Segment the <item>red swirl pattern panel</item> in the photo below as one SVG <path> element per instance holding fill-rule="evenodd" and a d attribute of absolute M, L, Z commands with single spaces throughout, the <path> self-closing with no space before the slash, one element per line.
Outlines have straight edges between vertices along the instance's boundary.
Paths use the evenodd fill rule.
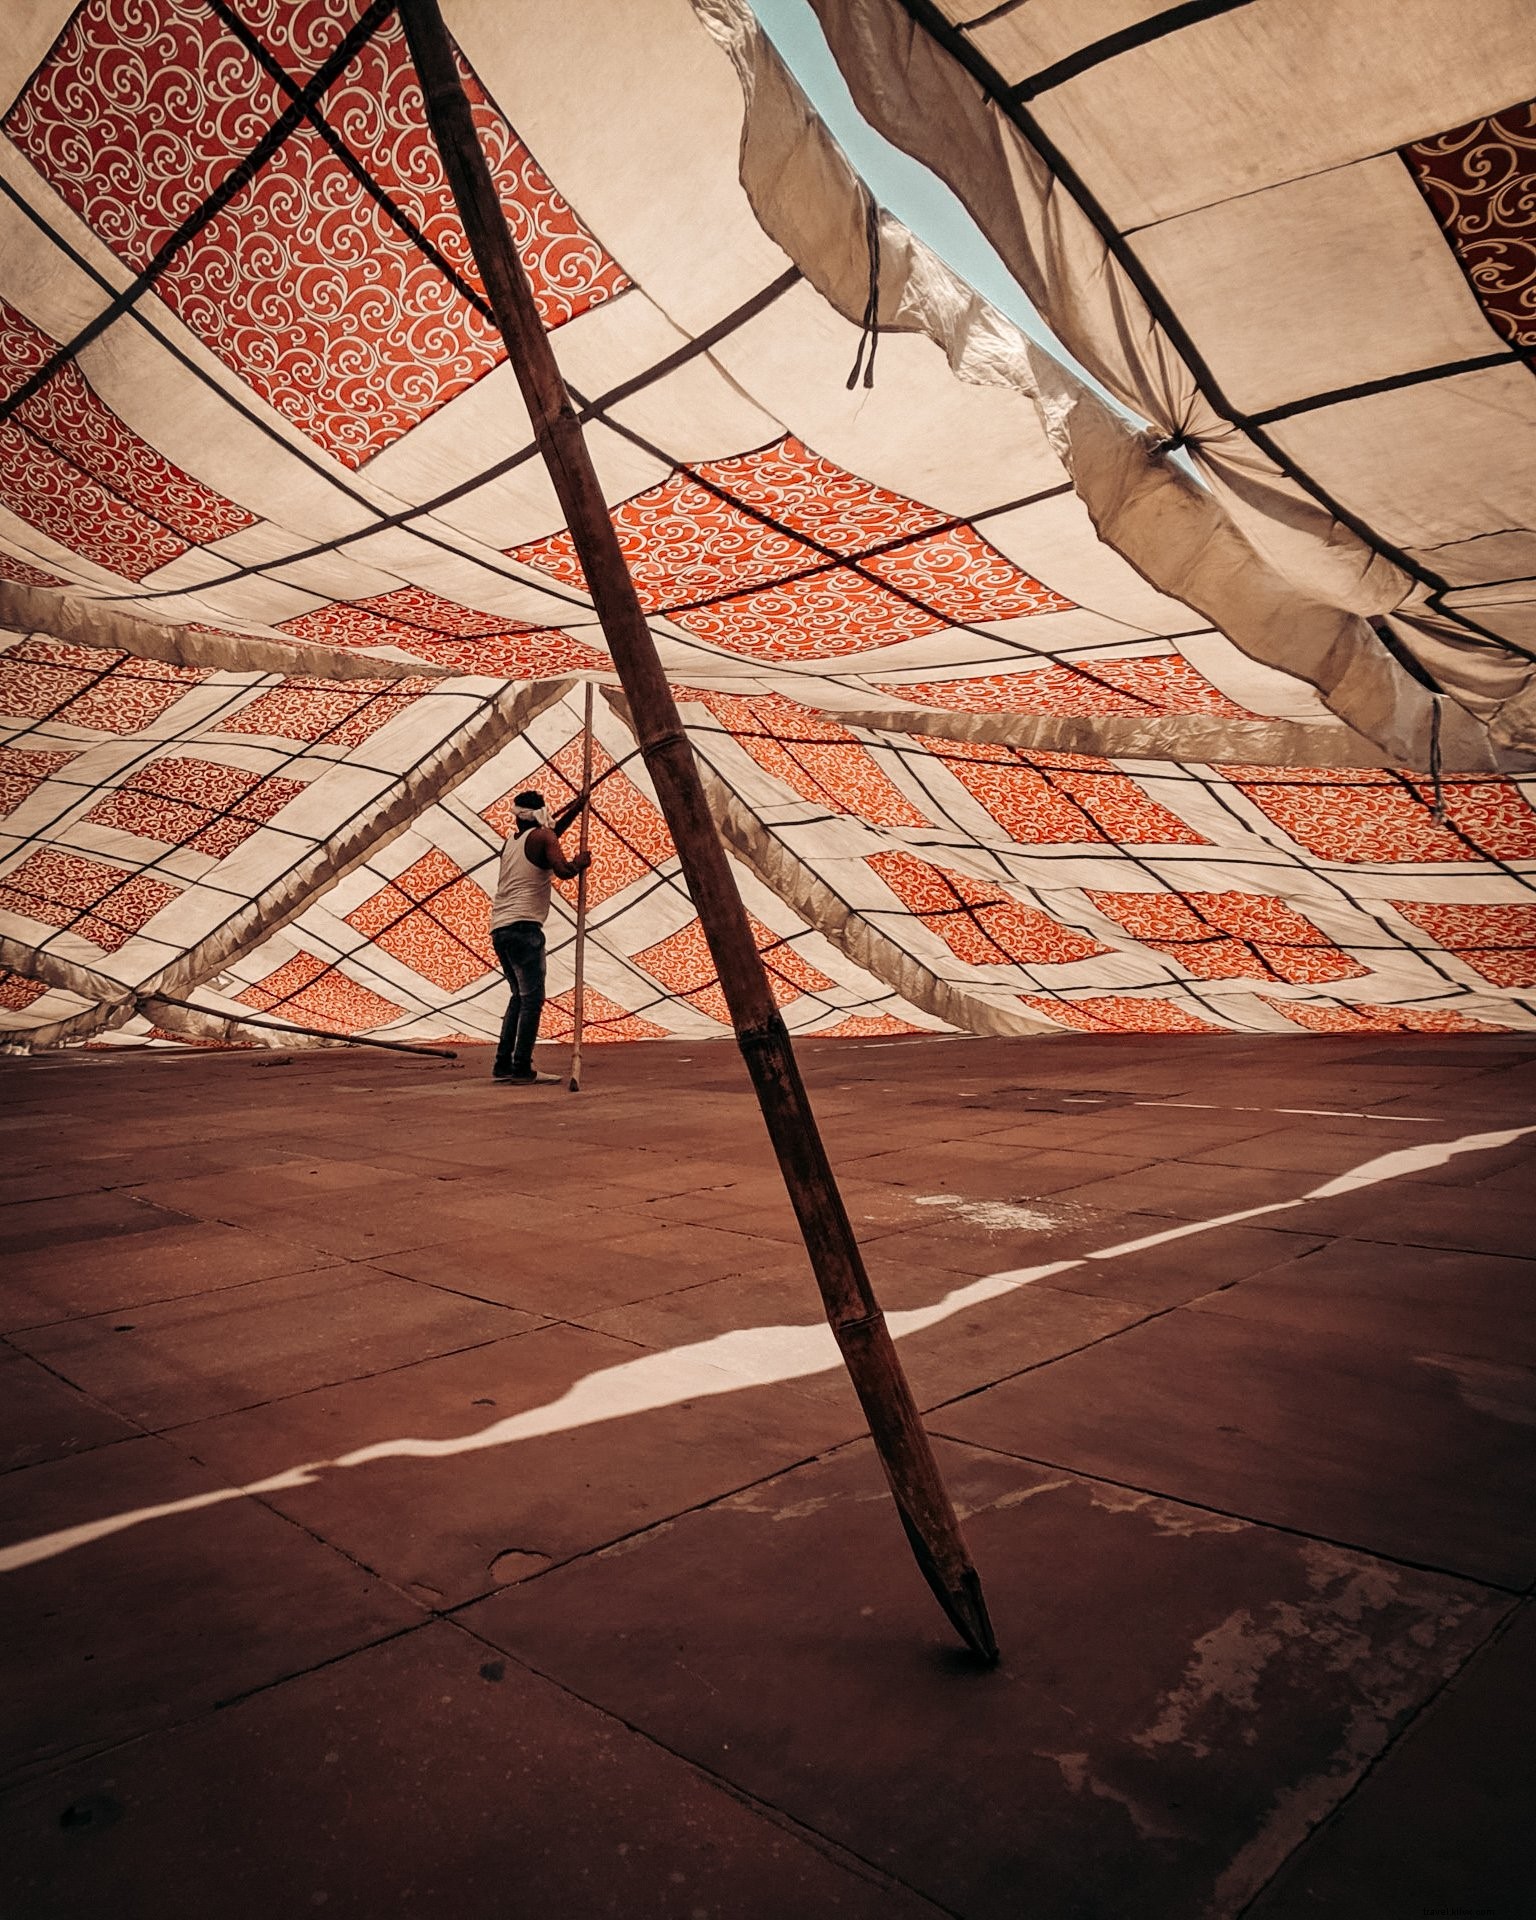
<path fill-rule="evenodd" d="M 649 612 L 716 599 L 827 564 L 823 556 L 802 541 L 768 527 L 706 489 L 687 474 L 679 471 L 657 486 L 618 505 L 611 516 L 643 606 Z M 585 578 L 568 530 L 510 550 L 511 558 L 549 574 L 566 586 L 585 591 Z"/>
<path fill-rule="evenodd" d="M 1070 610 L 1075 604 L 1022 571 L 967 524 L 950 528 L 892 550 L 867 556 L 860 565 L 903 594 L 943 616 L 943 624 L 994 622 L 1022 616 Z"/>
<path fill-rule="evenodd" d="M 1490 324 L 1511 346 L 1536 350 L 1536 101 L 1528 101 L 1401 149 L 1402 156 L 1454 252 Z"/>
<path fill-rule="evenodd" d="M 1372 770 L 1269 768 L 1246 766 L 1217 769 L 1299 845 L 1321 857 L 1348 863 L 1476 862 L 1484 859 L 1517 860 L 1536 857 L 1536 815 L 1513 783 L 1475 777 L 1449 777 L 1442 782 L 1447 824 L 1434 820 L 1434 785 L 1423 777 Z"/>
<path fill-rule="evenodd" d="M 869 1015 L 854 1014 L 847 1017 L 831 1026 L 817 1030 L 815 1038 L 868 1038 L 900 1036 L 924 1031 L 917 1026 L 889 1014 Z"/>
<path fill-rule="evenodd" d="M 12 972 L 0 976 L 0 1008 L 16 1012 L 23 1011 L 49 990 L 46 984 Z"/>
<path fill-rule="evenodd" d="M 67 364 L 21 407 L 11 419 L 56 455 L 84 471 L 107 490 L 189 544 L 211 543 L 255 522 L 254 516 L 186 474 L 131 430 L 96 396 L 75 364 Z M 58 344 L 0 299 L 0 397 L 6 397 L 46 363 Z"/>
<path fill-rule="evenodd" d="M 678 698 L 701 702 L 762 768 L 806 800 L 835 813 L 852 815 L 879 826 L 926 826 L 932 823 L 891 781 L 868 752 L 846 728 L 778 694 L 746 698 L 678 688 Z"/>
<path fill-rule="evenodd" d="M 222 359 L 306 434 L 351 467 L 361 465 L 504 358 L 498 336 L 306 124 L 289 137 L 251 183 L 181 251 L 156 287 L 161 297 Z M 139 270 L 259 141 L 288 104 L 258 63 L 199 0 L 86 0 L 4 122 L 6 132 L 42 175 L 121 258 Z M 401 29 L 391 18 L 332 86 L 321 103 L 333 131 L 471 287 L 479 284 L 430 135 Z M 478 130 L 546 326 L 554 327 L 623 290 L 629 282 L 575 216 L 466 68 L 462 68 Z M 358 15 L 352 0 L 237 0 L 242 19 L 301 85 L 323 63 Z"/>
<path fill-rule="evenodd" d="M 13 813 L 29 795 L 77 756 L 70 751 L 39 751 L 0 747 L 0 818 Z"/>
<path fill-rule="evenodd" d="M 608 658 L 558 629 L 537 628 L 458 605 L 419 587 L 409 586 L 356 602 L 335 602 L 278 624 L 280 631 L 310 643 L 357 650 L 396 648 L 457 672 L 523 679 L 577 671 L 598 671 L 610 665 Z"/>
<path fill-rule="evenodd" d="M 346 749 L 357 748 L 437 683 L 427 680 L 324 682 L 291 677 L 251 701 L 212 730 L 218 733 L 294 740 Z"/>
<path fill-rule="evenodd" d="M 700 479 L 822 549 L 842 557 L 855 557 L 892 542 L 904 540 L 946 524 L 950 516 L 858 477 L 812 451 L 791 434 L 762 450 L 699 465 L 694 470 Z"/>
<path fill-rule="evenodd" d="M 1060 1025 L 1086 1032 L 1203 1033 L 1224 1030 L 1166 1000 L 1125 995 L 1106 995 L 1067 1001 L 1044 995 L 1020 995 L 1022 1002 L 1034 1011 Z"/>
<path fill-rule="evenodd" d="M 867 863 L 893 893 L 963 961 L 972 966 L 1066 964 L 1111 951 L 1100 943 L 972 877 L 924 861 L 906 852 L 890 851 L 870 856 Z"/>
<path fill-rule="evenodd" d="M 53 588 L 64 588 L 68 583 L 60 577 L 35 566 L 6 554 L 0 554 L 0 579 L 17 584 Z"/>
<path fill-rule="evenodd" d="M 1061 664 L 1020 673 L 908 684 L 873 682 L 876 690 L 910 704 L 966 713 L 1035 713 L 1092 716 L 1128 713 L 1167 714 L 1204 714 L 1240 718 L 1255 717 L 1221 693 L 1183 657 L 1175 656 L 1097 661 L 1081 672 Z"/>
<path fill-rule="evenodd" d="M 110 827 L 173 847 L 184 847 L 218 860 L 231 853 L 305 789 L 306 782 L 274 776 L 261 776 L 248 770 L 199 759 L 165 757 L 138 771 L 84 815 L 88 823 Z"/>
<path fill-rule="evenodd" d="M 127 503 L 22 428 L 14 418 L 0 425 L 0 504 L 68 550 L 125 579 L 138 582 L 187 551 L 188 542 Z"/>
<path fill-rule="evenodd" d="M 1086 897 L 1142 944 L 1178 960 L 1191 974 L 1207 979 L 1251 978 L 1313 984 L 1365 975 L 1369 970 L 1343 951 L 1307 919 L 1277 898 L 1240 892 L 1206 893 L 1137 893 L 1088 890 Z"/>
<path fill-rule="evenodd" d="M 491 903 L 485 892 L 441 849 L 434 848 L 347 915 L 346 922 L 416 973 L 445 992 L 459 991 L 498 968 L 488 934 Z"/>
<path fill-rule="evenodd" d="M 1518 989 L 1536 986 L 1536 905 L 1435 903 L 1395 901 L 1392 906 L 1447 951 L 1454 953 L 1485 978 L 1499 986 Z"/>
<path fill-rule="evenodd" d="M 594 859 L 588 874 L 588 903 L 596 907 L 675 858 L 675 850 L 660 810 L 620 770 L 596 740 L 593 744 L 593 796 L 588 816 L 589 848 Z M 514 831 L 513 792 L 531 788 L 544 794 L 552 817 L 579 791 L 582 767 L 582 745 L 579 735 L 481 813 L 484 821 L 505 838 Z M 572 903 L 576 896 L 576 882 L 554 883 Z"/>
<path fill-rule="evenodd" d="M 36 851 L 0 880 L 0 908 L 44 925 L 67 930 L 107 952 L 115 952 L 179 895 L 181 889 L 142 873 L 53 848 Z"/>
<path fill-rule="evenodd" d="M 646 611 L 667 613 L 687 630 L 725 649 L 768 661 L 832 657 L 934 632 L 958 621 L 994 620 L 1068 608 L 1072 604 L 1023 573 L 969 526 L 955 526 L 936 510 L 862 480 L 788 436 L 769 448 L 679 471 L 612 510 L 614 522 Z M 514 548 L 510 556 L 579 589 L 585 581 L 568 531 Z M 835 563 L 856 559 L 860 571 Z"/>
<path fill-rule="evenodd" d="M 300 949 L 288 962 L 237 995 L 239 1001 L 259 1013 L 301 1025 L 339 1033 L 355 1033 L 383 1026 L 403 1015 L 405 1009 L 367 988 L 308 950 Z"/>
<path fill-rule="evenodd" d="M 671 614 L 677 625 L 724 650 L 765 661 L 804 661 L 865 651 L 942 630 L 948 621 L 914 606 L 844 566 L 791 579 L 756 592 Z"/>
<path fill-rule="evenodd" d="M 664 940 L 633 956 L 634 964 L 647 971 L 673 993 L 723 1025 L 730 1025 L 730 1015 L 700 923 L 697 917 Z M 830 990 L 834 983 L 799 954 L 786 940 L 749 914 L 749 920 L 776 1004 L 783 1007 L 805 993 Z"/>
<path fill-rule="evenodd" d="M 0 654 L 0 714 L 33 720 L 52 718 L 73 726 L 124 735 L 142 732 L 206 677 L 201 670 L 139 659 L 53 640 L 28 639 Z"/>
<path fill-rule="evenodd" d="M 590 985 L 584 987 L 583 1018 L 583 1044 L 669 1038 L 669 1030 L 623 1008 Z M 569 991 L 546 1000 L 540 1027 L 540 1039 L 548 1041 L 568 1041 L 574 1036 L 574 991 Z M 470 1042 L 483 1041 L 483 1035 Z"/>
<path fill-rule="evenodd" d="M 922 747 L 946 763 L 949 771 L 986 810 L 1010 838 L 1023 844 L 1111 842 L 1122 844 L 1203 844 L 1202 836 L 1150 797 L 1132 778 L 1116 771 L 1108 761 L 1089 756 L 1023 751 L 1006 746 L 925 739 Z"/>
<path fill-rule="evenodd" d="M 1428 1009 L 1349 1003 L 1322 1005 L 1277 1000 L 1259 996 L 1293 1023 L 1317 1033 L 1383 1033 L 1406 1032 L 1448 1033 L 1502 1032 L 1510 1029 L 1447 1009 Z"/>

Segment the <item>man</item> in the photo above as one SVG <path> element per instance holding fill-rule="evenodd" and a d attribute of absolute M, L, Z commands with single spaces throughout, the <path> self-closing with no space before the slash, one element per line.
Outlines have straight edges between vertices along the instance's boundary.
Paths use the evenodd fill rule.
<path fill-rule="evenodd" d="M 552 878 L 572 879 L 591 865 L 591 853 L 581 853 L 567 862 L 558 840 L 586 803 L 586 795 L 577 796 L 551 826 L 543 794 L 529 789 L 514 796 L 515 830 L 504 846 L 490 922 L 492 945 L 512 990 L 492 1071 L 496 1081 L 514 1085 L 552 1084 L 556 1076 L 536 1074 L 531 1060 L 545 997 L 545 923 L 549 912 Z"/>

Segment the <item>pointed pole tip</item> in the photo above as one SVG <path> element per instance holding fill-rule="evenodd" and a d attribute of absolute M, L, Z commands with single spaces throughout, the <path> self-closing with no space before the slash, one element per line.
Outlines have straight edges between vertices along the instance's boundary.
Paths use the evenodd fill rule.
<path fill-rule="evenodd" d="M 977 1574 L 969 1567 L 963 1575 L 961 1587 L 948 1591 L 943 1602 L 946 1612 L 970 1650 L 985 1667 L 994 1668 L 1000 1663 L 1000 1652 Z"/>

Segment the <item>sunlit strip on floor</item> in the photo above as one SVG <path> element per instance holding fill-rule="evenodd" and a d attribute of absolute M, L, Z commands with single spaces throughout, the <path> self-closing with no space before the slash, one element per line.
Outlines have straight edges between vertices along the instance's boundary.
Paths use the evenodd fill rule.
<path fill-rule="evenodd" d="M 543 1437 L 712 1396 L 783 1383 L 834 1370 L 840 1363 L 835 1339 L 824 1321 L 811 1325 L 772 1325 L 738 1329 L 701 1341 L 653 1353 L 587 1374 L 554 1400 L 453 1439 L 402 1438 L 377 1442 L 328 1460 L 306 1463 L 256 1481 L 120 1513 L 12 1544 L 0 1551 L 0 1573 L 16 1571 L 154 1520 L 190 1513 L 228 1501 L 282 1492 L 310 1484 L 321 1474 L 399 1458 L 441 1459 Z M 1339 1197 L 1444 1165 L 1456 1156 L 1502 1148 L 1536 1131 L 1530 1125 L 1416 1146 L 1378 1156 L 1297 1196 L 1177 1226 L 1069 1259 L 987 1275 L 951 1291 L 929 1307 L 889 1313 L 890 1334 L 898 1339 L 926 1330 L 969 1308 L 1090 1263 L 1112 1260 L 1210 1231 L 1287 1211 L 1305 1203 Z"/>

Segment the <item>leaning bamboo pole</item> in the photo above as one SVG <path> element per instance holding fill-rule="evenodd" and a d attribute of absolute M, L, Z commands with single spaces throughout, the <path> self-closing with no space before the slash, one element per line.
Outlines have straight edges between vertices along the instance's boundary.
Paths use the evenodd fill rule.
<path fill-rule="evenodd" d="M 920 1569 L 960 1635 L 985 1661 L 996 1661 L 997 1650 L 982 1591 L 903 1369 L 871 1286 L 743 906 L 675 702 L 654 645 L 582 433 L 510 234 L 478 136 L 438 0 L 401 0 L 400 13 L 425 98 L 427 116 L 481 277 L 630 708 L 636 735 L 695 905 L 831 1324 Z"/>
<path fill-rule="evenodd" d="M 569 1092 L 580 1091 L 585 1003 L 585 963 L 588 905 L 588 872 L 584 864 L 577 880 L 577 895 L 573 993 L 573 1032 Z M 585 684 L 579 851 L 584 856 L 589 850 L 590 797 L 593 775 L 594 685 L 589 678 Z"/>

